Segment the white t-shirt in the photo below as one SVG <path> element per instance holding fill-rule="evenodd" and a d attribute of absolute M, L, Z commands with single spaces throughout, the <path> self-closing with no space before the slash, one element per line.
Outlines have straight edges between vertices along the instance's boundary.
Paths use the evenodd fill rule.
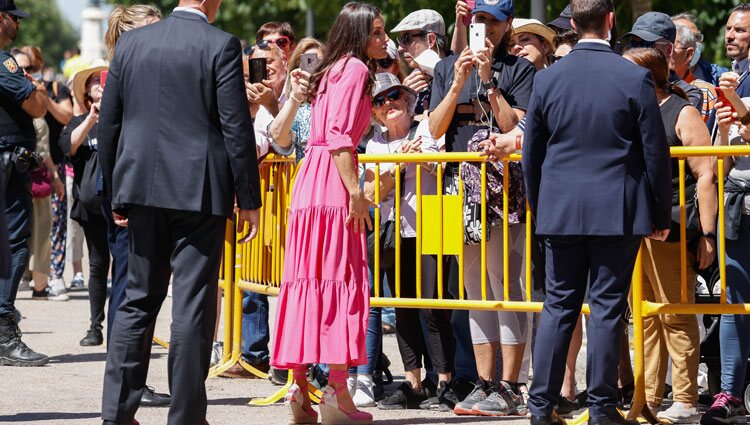
<path fill-rule="evenodd" d="M 403 188 L 403 196 L 400 203 L 401 213 L 401 236 L 408 238 L 416 237 L 416 206 L 417 202 L 416 189 L 416 164 L 410 164 L 406 166 L 405 176 L 401 183 Z M 366 154 L 386 154 L 399 153 L 401 146 L 410 138 L 401 139 L 387 142 L 387 132 L 377 132 L 366 144 Z M 414 138 L 421 137 L 421 152 L 437 152 L 445 145 L 444 136 L 436 141 L 432 137 L 429 131 L 428 121 L 424 120 L 418 126 L 414 134 Z M 393 218 L 395 212 L 394 199 L 395 186 L 388 195 L 381 193 L 381 223 Z M 432 195 L 436 194 L 437 181 L 435 176 L 428 171 L 429 167 L 423 164 L 421 170 L 422 195 Z M 389 172 L 393 163 L 381 163 L 380 168 L 381 176 Z M 364 168 L 375 172 L 375 163 L 367 163 Z"/>
<path fill-rule="evenodd" d="M 262 105 L 259 108 L 254 120 L 254 125 L 255 141 L 260 153 L 259 156 L 264 156 L 269 153 L 271 141 L 271 138 L 268 129 L 275 117 Z M 284 94 L 279 100 L 279 108 L 282 108 L 286 100 L 286 96 Z"/>

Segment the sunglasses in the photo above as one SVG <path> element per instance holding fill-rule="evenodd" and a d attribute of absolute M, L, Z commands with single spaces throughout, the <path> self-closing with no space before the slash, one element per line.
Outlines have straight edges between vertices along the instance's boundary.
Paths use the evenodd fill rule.
<path fill-rule="evenodd" d="M 33 74 L 33 73 L 37 72 L 37 69 L 33 66 L 29 66 L 23 68 L 24 71 L 29 74 Z"/>
<path fill-rule="evenodd" d="M 287 36 L 282 36 L 274 40 L 262 40 L 258 41 L 258 46 L 262 43 L 269 44 L 276 44 L 279 48 L 283 49 L 290 45 L 290 40 Z"/>
<path fill-rule="evenodd" d="M 403 34 L 397 38 L 398 43 L 402 46 L 405 47 L 409 45 L 414 37 L 423 37 L 427 35 L 427 32 L 421 31 L 422 32 L 414 33 L 409 33 Z"/>
<path fill-rule="evenodd" d="M 385 69 L 390 68 L 393 64 L 395 61 L 395 59 L 386 58 L 384 59 L 379 59 L 377 60 L 377 64 L 380 68 Z"/>
<path fill-rule="evenodd" d="M 373 107 L 378 108 L 384 105 L 388 101 L 395 102 L 401 99 L 403 95 L 402 94 L 401 90 L 396 88 L 383 95 L 376 96 L 372 102 Z"/>

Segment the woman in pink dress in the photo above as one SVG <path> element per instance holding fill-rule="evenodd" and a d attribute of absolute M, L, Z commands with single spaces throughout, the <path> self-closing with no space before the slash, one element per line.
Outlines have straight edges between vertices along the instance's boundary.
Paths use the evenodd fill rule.
<path fill-rule="evenodd" d="M 323 423 L 371 423 L 372 415 L 357 410 L 347 390 L 348 367 L 366 363 L 365 337 L 369 312 L 369 289 L 366 252 L 365 227 L 371 227 L 368 210 L 374 203 L 364 196 L 359 184 L 356 148 L 371 117 L 369 92 L 372 84 L 372 59 L 386 58 L 388 39 L 379 9 L 366 3 L 347 3 L 336 19 L 328 36 L 326 54 L 310 83 L 310 95 L 313 99 L 311 116 L 312 126 L 305 159 L 300 167 L 293 187 L 287 234 L 283 282 L 279 297 L 271 363 L 274 367 L 292 369 L 295 381 L 287 396 L 292 412 L 293 423 L 317 423 L 317 414 L 311 407 L 307 391 L 306 364 L 322 363 L 330 365 L 329 380 L 320 406 Z"/>

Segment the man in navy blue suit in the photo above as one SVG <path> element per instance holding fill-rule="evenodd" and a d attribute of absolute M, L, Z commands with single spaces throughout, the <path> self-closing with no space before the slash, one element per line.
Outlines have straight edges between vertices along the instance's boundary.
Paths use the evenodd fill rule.
<path fill-rule="evenodd" d="M 559 397 L 570 339 L 580 312 L 588 283 L 591 312 L 588 328 L 587 385 L 591 425 L 629 424 L 616 409 L 617 373 L 622 322 L 636 256 L 643 235 L 664 241 L 669 231 L 671 200 L 671 190 L 669 150 L 650 72 L 614 54 L 607 40 L 615 23 L 612 0 L 572 0 L 572 21 L 581 40 L 568 56 L 535 77 L 534 89 L 528 110 L 523 149 L 523 165 L 528 197 L 536 222 L 536 233 L 545 239 L 547 295 L 537 335 L 534 371 L 529 403 L 532 425 L 547 425 L 564 423 L 552 410 Z"/>

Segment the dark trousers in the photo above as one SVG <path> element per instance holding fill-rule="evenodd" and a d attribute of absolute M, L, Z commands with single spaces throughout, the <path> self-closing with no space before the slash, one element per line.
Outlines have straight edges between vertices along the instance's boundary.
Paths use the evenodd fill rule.
<path fill-rule="evenodd" d="M 545 238 L 546 256 L 546 298 L 536 336 L 538 341 L 534 350 L 534 378 L 530 391 L 529 407 L 532 415 L 548 416 L 558 400 L 563 380 L 566 359 L 572 334 L 577 322 L 586 291 L 587 279 L 590 285 L 589 302 L 591 312 L 588 324 L 587 373 L 587 386 L 590 416 L 595 417 L 603 416 L 600 408 L 616 405 L 618 370 L 620 339 L 623 324 L 621 318 L 626 307 L 633 269 L 641 238 L 637 236 L 557 236 Z"/>
<path fill-rule="evenodd" d="M 169 386 L 172 397 L 167 424 L 174 425 L 204 424 L 207 402 L 205 383 L 208 373 L 216 313 L 217 278 L 222 251 L 226 218 L 198 213 L 141 206 L 131 206 L 128 211 L 129 227 L 128 279 L 124 300 L 118 308 L 110 339 L 104 382 L 102 420 L 122 422 L 131 420 L 135 415 L 146 380 L 153 334 L 157 315 L 167 292 L 170 276 L 173 272 L 172 320 L 168 366 Z"/>
<path fill-rule="evenodd" d="M 102 324 L 105 318 L 104 309 L 107 297 L 107 278 L 109 271 L 110 259 L 110 255 L 108 243 L 108 231 L 106 219 L 103 215 L 89 213 L 86 221 L 79 222 L 84 232 L 89 255 L 88 259 L 89 263 L 89 273 L 88 288 L 90 308 L 90 329 L 102 329 Z"/>
<path fill-rule="evenodd" d="M 269 343 L 270 339 L 269 320 L 269 304 L 267 295 L 260 294 L 248 291 L 243 294 L 242 313 L 242 342 L 241 347 L 244 360 L 253 365 L 268 364 L 270 359 Z"/>
<path fill-rule="evenodd" d="M 440 309 L 419 309 L 420 315 L 426 331 L 428 349 L 435 372 L 440 373 L 452 373 L 454 368 L 455 342 L 451 324 L 452 311 Z M 437 280 L 437 256 L 423 255 L 421 260 L 422 266 L 422 299 L 438 299 Z M 444 298 L 449 298 L 447 288 L 444 288 Z"/>
<path fill-rule="evenodd" d="M 111 209 L 106 202 L 102 209 L 105 219 L 107 223 L 109 251 L 112 259 L 112 284 L 110 292 L 107 316 L 107 343 L 109 346 L 109 341 L 114 321 L 115 312 L 124 299 L 125 295 L 125 289 L 127 285 L 128 255 L 128 232 L 127 227 L 117 226 L 114 221 Z"/>
<path fill-rule="evenodd" d="M 0 316 L 14 314 L 15 310 L 14 305 L 19 284 L 22 277 L 28 267 L 29 261 L 29 251 L 28 240 L 31 235 L 32 207 L 31 182 L 30 173 L 19 173 L 13 170 L 10 175 L 5 194 L 5 217 L 7 221 L 8 237 L 10 245 L 10 276 L 0 279 Z"/>

